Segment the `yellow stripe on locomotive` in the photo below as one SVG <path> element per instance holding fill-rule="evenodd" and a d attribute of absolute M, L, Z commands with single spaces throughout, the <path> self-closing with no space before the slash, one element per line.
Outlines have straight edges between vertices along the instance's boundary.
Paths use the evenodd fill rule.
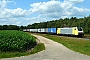
<path fill-rule="evenodd" d="M 57 28 L 57 34 L 60 34 L 60 28 Z"/>

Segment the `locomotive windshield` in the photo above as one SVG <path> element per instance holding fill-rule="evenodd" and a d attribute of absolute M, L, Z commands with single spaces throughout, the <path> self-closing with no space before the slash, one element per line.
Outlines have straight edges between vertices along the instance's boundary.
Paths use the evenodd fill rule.
<path fill-rule="evenodd" d="M 80 27 L 78 27 L 78 31 L 82 31 L 82 28 Z"/>

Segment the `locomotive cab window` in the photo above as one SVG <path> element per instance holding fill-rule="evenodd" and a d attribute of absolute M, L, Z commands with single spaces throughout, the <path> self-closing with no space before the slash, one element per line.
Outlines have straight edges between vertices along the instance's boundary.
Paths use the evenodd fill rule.
<path fill-rule="evenodd" d="M 81 29 L 79 26 L 78 31 L 82 31 L 82 27 Z"/>

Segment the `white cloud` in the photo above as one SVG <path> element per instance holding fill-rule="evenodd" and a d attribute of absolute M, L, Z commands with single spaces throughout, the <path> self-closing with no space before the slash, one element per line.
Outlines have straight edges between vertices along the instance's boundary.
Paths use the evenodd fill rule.
<path fill-rule="evenodd" d="M 90 10 L 86 8 L 82 8 L 74 7 L 73 8 L 71 11 L 71 15 L 73 16 L 77 15 L 75 16 L 84 16 L 87 11 L 90 11 Z M 74 12 L 74 13 L 73 14 L 73 12 Z"/>
<path fill-rule="evenodd" d="M 1 1 L 0 2 L 0 19 L 12 18 L 13 16 L 14 18 L 17 17 L 15 18 L 20 17 L 24 17 L 28 15 L 30 11 L 28 10 L 20 9 L 22 8 L 10 9 L 6 8 L 7 3 L 12 1 L 14 0 L 9 0 L 5 1 L 7 0 L 3 0 Z"/>
<path fill-rule="evenodd" d="M 0 0 L 0 8 L 4 8 L 7 4 L 7 1 L 6 0 L 2 0 L 1 2 Z"/>
<path fill-rule="evenodd" d="M 48 21 L 48 17 L 50 19 L 54 19 L 63 18 L 71 16 L 85 16 L 86 12 L 90 11 L 90 9 L 82 7 L 76 7 L 74 4 L 80 3 L 84 1 L 85 0 L 65 0 L 62 2 L 58 0 L 53 0 L 46 2 L 42 2 L 30 4 L 31 8 L 29 10 L 23 9 L 19 7 L 19 8 L 12 9 L 8 9 L 7 6 L 8 3 L 12 3 L 16 4 L 17 3 L 13 1 L 15 0 L 4 0 L 0 1 L 0 25 L 3 24 L 9 24 L 24 25 L 28 25 L 29 24 L 41 22 Z M 32 13 L 32 17 L 30 17 L 31 15 L 30 14 Z M 35 17 L 33 14 L 36 14 Z"/>
<path fill-rule="evenodd" d="M 59 18 L 63 16 L 74 16 L 72 15 L 76 16 L 79 16 L 80 14 L 80 16 L 85 14 L 86 12 L 90 11 L 90 9 L 85 8 L 81 8 L 74 6 L 73 2 L 74 3 L 79 3 L 85 1 L 83 0 L 64 0 L 63 2 L 57 1 L 41 2 L 39 3 L 34 3 L 30 5 L 32 7 L 31 11 L 33 12 L 31 13 L 36 13 L 43 14 L 45 16 L 55 18 Z"/>
<path fill-rule="evenodd" d="M 75 3 L 80 3 L 84 1 L 85 0 L 69 0 L 70 2 Z"/>
<path fill-rule="evenodd" d="M 0 8 L 5 8 L 6 7 L 8 3 L 13 2 L 16 4 L 17 3 L 13 1 L 15 0 L 1 0 L 0 3 Z"/>
<path fill-rule="evenodd" d="M 28 15 L 29 13 L 29 11 L 28 10 L 24 10 L 20 8 L 14 9 L 13 10 L 5 8 L 1 8 L 0 11 L 0 19 L 1 19 L 14 18 L 20 17 L 24 17 Z"/>
<path fill-rule="evenodd" d="M 47 16 L 49 15 L 49 17 L 51 13 L 52 14 L 56 12 L 62 12 L 63 8 L 62 10 L 61 2 L 55 1 L 52 1 L 48 2 L 44 2 L 36 3 L 29 5 L 32 7 L 31 11 L 34 12 L 41 14 L 45 15 L 44 14 Z"/>
<path fill-rule="evenodd" d="M 41 15 L 39 15 L 36 17 L 26 18 L 25 20 L 29 21 L 29 24 L 42 22 L 46 21 L 46 19 L 41 17 Z"/>
<path fill-rule="evenodd" d="M 18 22 L 15 20 L 19 20 L 21 17 L 25 17 L 31 13 L 29 12 L 31 11 L 20 8 L 13 9 L 9 9 L 6 7 L 8 3 L 12 3 L 12 2 L 16 3 L 12 0 L 4 0 L 0 1 L 0 22 L 3 22 L 1 23 L 0 24 L 0 25 L 3 24 L 15 24 L 13 23 L 18 24 L 20 24 L 20 22 L 16 23 Z"/>

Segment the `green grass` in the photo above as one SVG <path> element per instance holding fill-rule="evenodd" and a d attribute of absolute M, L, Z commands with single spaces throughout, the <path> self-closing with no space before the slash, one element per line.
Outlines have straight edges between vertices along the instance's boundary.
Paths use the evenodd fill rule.
<path fill-rule="evenodd" d="M 16 57 L 25 56 L 29 55 L 34 54 L 43 50 L 45 50 L 45 47 L 43 43 L 40 43 L 37 45 L 32 49 L 25 52 L 0 52 L 0 59 L 3 58 L 9 58 Z"/>
<path fill-rule="evenodd" d="M 43 43 L 40 43 L 36 46 L 35 47 L 31 52 L 33 54 L 39 52 L 46 49 L 45 48 L 45 47 Z"/>
<path fill-rule="evenodd" d="M 62 37 L 54 35 L 40 34 L 43 36 L 57 42 L 62 44 L 68 48 L 72 50 L 83 54 L 88 55 L 90 56 L 90 40 L 85 40 L 72 38 L 65 37 L 61 36 Z"/>

